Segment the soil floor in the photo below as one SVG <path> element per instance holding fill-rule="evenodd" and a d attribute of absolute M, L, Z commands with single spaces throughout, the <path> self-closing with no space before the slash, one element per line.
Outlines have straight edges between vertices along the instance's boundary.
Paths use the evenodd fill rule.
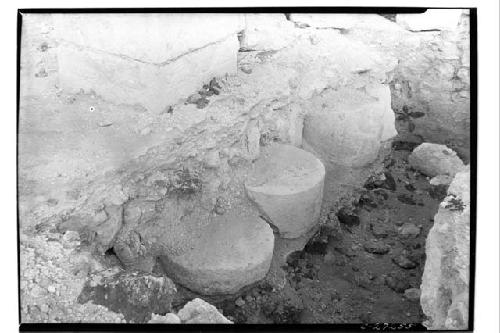
<path fill-rule="evenodd" d="M 304 250 L 292 253 L 283 267 L 286 282 L 280 289 L 265 282 L 247 290 L 236 298 L 219 301 L 212 300 L 225 316 L 239 323 L 422 323 L 425 319 L 421 309 L 418 294 L 425 261 L 425 240 L 446 189 L 429 185 L 429 179 L 411 168 L 406 161 L 410 151 L 402 150 L 393 150 L 385 162 L 385 180 L 367 183 L 365 192 L 360 195 L 358 202 L 354 207 L 346 207 L 336 214 L 340 223 L 340 232 L 322 231 L 310 240 Z"/>

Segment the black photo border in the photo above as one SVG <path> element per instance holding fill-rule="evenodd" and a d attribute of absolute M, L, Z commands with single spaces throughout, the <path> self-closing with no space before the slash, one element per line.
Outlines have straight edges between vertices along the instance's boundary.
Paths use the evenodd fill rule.
<path fill-rule="evenodd" d="M 16 123 L 16 137 L 17 141 L 16 154 L 16 184 L 19 185 L 19 147 L 20 58 L 21 53 L 22 14 L 31 14 L 76 13 L 87 14 L 154 13 L 279 13 L 364 14 L 385 14 L 422 13 L 429 9 L 470 9 L 470 19 L 470 167 L 471 171 L 470 232 L 470 272 L 469 295 L 469 328 L 462 331 L 472 331 L 474 327 L 475 284 L 476 262 L 475 254 L 476 248 L 477 169 L 477 46 L 477 8 L 463 7 L 330 7 L 319 6 L 315 7 L 215 7 L 183 8 L 68 8 L 17 9 L 17 38 L 16 109 L 17 114 Z M 336 324 L 332 323 L 302 324 L 181 324 L 174 325 L 164 324 L 128 324 L 92 323 L 21 323 L 20 253 L 19 192 L 17 189 L 17 250 L 18 298 L 19 302 L 18 311 L 19 331 L 33 332 L 48 331 L 95 331 L 115 332 L 132 331 L 136 332 L 145 331 L 212 331 L 216 332 L 251 331 L 265 332 L 272 331 L 394 331 L 423 331 L 427 329 L 420 323 L 410 324 L 388 323 L 366 324 Z"/>

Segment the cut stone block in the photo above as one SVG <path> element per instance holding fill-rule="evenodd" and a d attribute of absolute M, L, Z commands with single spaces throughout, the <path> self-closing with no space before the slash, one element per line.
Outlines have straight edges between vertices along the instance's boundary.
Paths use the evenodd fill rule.
<path fill-rule="evenodd" d="M 429 143 L 423 143 L 413 150 L 408 160 L 411 166 L 430 177 L 434 177 L 440 175 L 447 175 L 453 177 L 458 172 L 464 168 L 464 164 L 461 159 L 457 156 L 456 152 L 444 145 Z"/>
<path fill-rule="evenodd" d="M 86 91 L 92 91 L 106 99 L 118 103 L 139 104 L 156 113 L 160 112 L 168 106 L 200 89 L 203 84 L 208 82 L 214 77 L 236 72 L 237 50 L 239 46 L 236 34 L 223 40 L 192 51 L 163 64 L 153 64 L 96 51 L 92 49 L 78 47 L 71 44 L 61 44 L 57 49 L 59 69 L 59 82 L 62 89 L 69 93 L 77 93 L 82 89 Z"/>
<path fill-rule="evenodd" d="M 274 235 L 269 225 L 254 213 L 231 211 L 223 215 L 215 216 L 210 222 L 193 247 L 180 255 L 161 256 L 160 260 L 169 277 L 187 288 L 205 295 L 224 294 L 233 294 L 243 287 L 258 281 L 265 277 L 269 269 L 272 259 L 274 243 Z"/>
<path fill-rule="evenodd" d="M 325 168 L 321 161 L 312 154 L 303 150 L 290 145 L 275 144 L 267 147 L 256 163 L 255 168 L 245 184 L 248 196 L 254 201 L 270 223 L 278 229 L 281 237 L 288 238 L 295 238 L 304 234 L 317 224 L 320 212 L 323 194 L 323 188 L 325 173 Z"/>
<path fill-rule="evenodd" d="M 51 92 L 57 87 L 67 93 L 92 92 L 116 104 L 138 104 L 157 113 L 195 92 L 212 78 L 235 72 L 239 45 L 237 33 L 245 27 L 244 14 L 204 14 L 200 13 L 178 14 L 115 14 L 111 15 L 93 14 L 23 14 L 23 48 L 22 67 L 23 95 Z M 44 44 L 42 52 L 38 49 Z"/>

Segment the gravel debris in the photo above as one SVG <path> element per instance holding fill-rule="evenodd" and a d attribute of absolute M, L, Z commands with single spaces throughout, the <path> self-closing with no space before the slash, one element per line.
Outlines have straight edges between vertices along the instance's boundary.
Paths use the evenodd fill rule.
<path fill-rule="evenodd" d="M 21 323 L 97 323 L 124 322 L 123 315 L 115 313 L 104 307 L 90 303 L 78 304 L 77 298 L 83 287 L 88 274 L 92 272 L 100 271 L 104 268 L 99 261 L 88 252 L 80 249 L 80 242 L 77 233 L 68 231 L 63 236 L 48 232 L 31 235 L 21 232 L 20 257 L 21 274 L 20 278 L 21 294 Z"/>

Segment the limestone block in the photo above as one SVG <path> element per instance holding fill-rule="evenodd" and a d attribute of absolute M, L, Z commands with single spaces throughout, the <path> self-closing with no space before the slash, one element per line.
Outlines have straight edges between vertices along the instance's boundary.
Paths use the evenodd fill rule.
<path fill-rule="evenodd" d="M 266 148 L 257 162 L 254 169 L 245 183 L 248 196 L 255 202 L 263 214 L 267 217 L 269 222 L 277 228 L 281 237 L 286 238 L 295 238 L 304 234 L 318 223 L 323 194 L 323 186 L 325 174 L 325 169 L 320 160 L 310 153 L 290 145 L 274 144 Z"/>
<path fill-rule="evenodd" d="M 344 88 L 334 91 L 327 92 L 314 99 L 311 111 L 305 116 L 303 138 L 320 156 L 325 163 L 331 163 L 355 167 L 363 167 L 375 160 L 382 142 L 396 135 L 394 124 L 394 114 L 391 108 L 390 93 L 389 87 L 381 84 L 376 84 L 366 87 L 365 92 L 355 89 Z"/>
<path fill-rule="evenodd" d="M 270 266 L 273 253 L 274 237 L 272 230 L 269 225 L 254 213 L 237 212 L 233 210 L 222 215 L 213 216 L 197 240 L 195 239 L 191 248 L 178 255 L 173 254 L 160 257 L 160 261 L 168 275 L 177 282 L 188 288 L 204 295 L 225 294 L 235 293 L 241 288 L 264 278 Z"/>
<path fill-rule="evenodd" d="M 461 159 L 457 156 L 456 152 L 444 145 L 429 143 L 423 143 L 413 150 L 413 151 L 410 155 L 408 160 L 412 167 L 431 177 L 442 175 L 454 176 L 454 175 L 465 167 Z"/>
<path fill-rule="evenodd" d="M 237 50 L 239 46 L 236 35 L 232 35 L 221 41 L 185 54 L 168 62 L 160 64 L 152 64 L 91 49 L 70 44 L 62 44 L 58 47 L 59 77 L 60 87 L 67 92 L 92 91 L 106 99 L 119 104 L 139 104 L 156 113 L 160 113 L 166 106 L 176 103 L 180 99 L 191 94 L 215 76 L 220 76 L 236 72 Z"/>
<path fill-rule="evenodd" d="M 464 9 L 427 9 L 425 13 L 413 14 L 398 14 L 396 17 L 396 22 L 405 28 L 412 31 L 433 30 L 437 29 L 440 30 L 452 30 L 456 29 Z"/>
<path fill-rule="evenodd" d="M 178 317 L 181 319 L 183 323 L 200 324 L 231 324 L 232 322 L 223 316 L 216 308 L 216 307 L 203 300 L 199 298 L 195 298 L 195 299 L 187 303 L 178 313 Z"/>
<path fill-rule="evenodd" d="M 469 305 L 470 247 L 470 169 L 456 174 L 454 179 L 448 190 L 448 195 L 441 204 L 434 220 L 434 225 L 429 232 L 426 242 L 426 261 L 422 279 L 420 300 L 423 311 L 428 319 L 424 324 L 428 329 L 439 330 L 465 330 L 469 329 L 468 309 Z"/>

